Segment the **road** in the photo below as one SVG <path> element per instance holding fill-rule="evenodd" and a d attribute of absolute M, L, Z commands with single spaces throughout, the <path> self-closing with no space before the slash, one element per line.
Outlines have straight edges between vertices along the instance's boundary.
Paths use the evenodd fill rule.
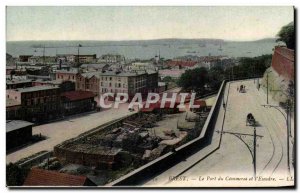
<path fill-rule="evenodd" d="M 6 163 L 13 162 L 13 163 L 21 159 L 29 156 L 36 153 L 44 150 L 48 151 L 52 151 L 54 146 L 64 141 L 75 137 L 82 133 L 83 133 L 104 124 L 116 119 L 117 119 L 131 114 L 135 112 L 129 112 L 125 104 L 117 109 L 113 109 L 115 108 L 104 110 L 99 112 L 82 115 L 73 116 L 64 120 L 51 123 L 47 124 L 40 125 L 33 128 L 33 134 L 41 134 L 47 137 L 47 139 L 30 145 L 23 148 L 19 150 L 9 154 L 6 157 Z"/>
<path fill-rule="evenodd" d="M 251 112 L 254 116 L 259 125 L 256 128 L 257 134 L 264 137 L 258 138 L 256 147 L 257 157 L 256 161 L 257 165 L 256 170 L 257 176 L 262 178 L 255 180 L 251 180 L 254 175 L 254 170 L 252 162 L 252 157 L 247 147 L 238 137 L 231 134 L 223 134 L 220 148 L 204 159 L 199 161 L 201 154 L 208 154 L 211 145 L 211 151 L 219 140 L 217 132 L 214 136 L 212 144 L 200 151 L 186 160 L 186 163 L 182 162 L 157 176 L 155 178 L 145 182 L 144 186 L 185 187 L 198 187 L 251 186 L 279 186 L 294 185 L 293 180 L 289 181 L 293 175 L 293 169 L 291 164 L 291 172 L 289 173 L 287 167 L 287 134 L 285 120 L 281 113 L 274 108 L 266 108 L 261 105 L 266 104 L 266 95 L 262 89 L 259 92 L 256 88 L 253 80 L 231 82 L 229 88 L 228 83 L 226 89 L 229 89 L 228 101 L 226 107 L 223 131 L 230 132 L 247 134 L 252 135 L 254 130 L 252 126 L 246 126 L 246 115 Z M 224 111 L 221 107 L 215 130 L 221 131 L 222 127 L 219 123 L 223 117 Z M 246 86 L 246 93 L 239 93 L 236 88 L 242 84 Z M 251 145 L 253 141 L 253 136 L 247 136 L 242 139 L 247 143 Z M 279 105 L 270 98 L 269 98 L 269 104 Z M 175 176 L 180 176 L 174 180 L 169 179 Z"/>
<path fill-rule="evenodd" d="M 76 115 L 68 118 L 61 121 L 54 122 L 33 127 L 33 135 L 40 134 L 46 136 L 46 140 L 41 141 L 24 147 L 18 150 L 13 152 L 6 155 L 6 163 L 12 163 L 16 162 L 21 159 L 29 156 L 44 150 L 48 151 L 52 151 L 54 146 L 61 143 L 66 140 L 73 138 L 85 132 L 104 124 L 109 122 L 126 116 L 134 113 L 138 111 L 138 107 L 134 106 L 135 111 L 131 112 L 128 111 L 128 103 L 120 104 L 117 109 L 114 108 L 101 110 L 101 112 Z M 165 92 L 178 92 L 182 89 L 180 87 L 176 87 Z M 94 100 L 99 104 L 99 97 Z M 104 103 L 109 104 L 114 103 L 107 101 Z"/>

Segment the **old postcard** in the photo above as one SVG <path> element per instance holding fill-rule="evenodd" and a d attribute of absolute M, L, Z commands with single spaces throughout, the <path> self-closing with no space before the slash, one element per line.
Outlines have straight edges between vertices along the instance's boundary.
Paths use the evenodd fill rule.
<path fill-rule="evenodd" d="M 98 6 L 6 6 L 6 183 L 8 187 L 35 187 L 56 188 L 60 187 L 135 188 L 265 187 L 295 187 L 295 103 L 295 40 L 294 7 L 290 6 L 239 7 L 221 6 L 210 7 L 192 6 L 159 7 L 141 6 L 112 7 Z"/>

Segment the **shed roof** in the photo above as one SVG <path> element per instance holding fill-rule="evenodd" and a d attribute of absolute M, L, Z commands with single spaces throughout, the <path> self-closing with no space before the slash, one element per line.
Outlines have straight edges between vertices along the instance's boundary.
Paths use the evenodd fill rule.
<path fill-rule="evenodd" d="M 69 175 L 71 174 L 61 173 L 56 171 L 52 171 L 35 168 L 33 168 L 29 173 L 23 185 L 26 186 L 77 186 L 96 185 L 85 176 Z"/>
<path fill-rule="evenodd" d="M 62 93 L 61 96 L 66 97 L 68 100 L 73 101 L 85 99 L 92 98 L 96 95 L 93 92 L 89 91 L 82 91 L 78 90 L 76 91 L 71 91 Z"/>
<path fill-rule="evenodd" d="M 56 86 L 50 86 L 46 85 L 44 86 L 37 86 L 31 87 L 21 88 L 15 89 L 16 91 L 24 93 L 25 92 L 31 92 L 43 90 L 47 90 L 58 89 L 60 88 Z"/>
<path fill-rule="evenodd" d="M 28 126 L 34 125 L 33 123 L 21 120 L 7 120 L 6 123 L 6 132 L 10 132 L 16 130 L 21 129 Z"/>

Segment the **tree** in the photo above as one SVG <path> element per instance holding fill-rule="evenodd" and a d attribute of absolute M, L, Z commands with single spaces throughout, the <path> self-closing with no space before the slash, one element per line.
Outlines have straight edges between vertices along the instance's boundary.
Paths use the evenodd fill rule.
<path fill-rule="evenodd" d="M 208 83 L 209 85 L 213 90 L 218 89 L 222 82 L 225 78 L 225 73 L 223 68 L 219 66 L 215 66 L 217 67 L 213 67 L 209 70 L 208 75 L 209 79 Z"/>
<path fill-rule="evenodd" d="M 293 22 L 287 25 L 282 27 L 278 34 L 279 38 L 276 40 L 277 42 L 280 41 L 284 42 L 289 49 L 295 49 L 295 35 L 294 24 Z"/>
<path fill-rule="evenodd" d="M 7 186 L 22 186 L 27 175 L 29 171 L 29 169 L 25 169 L 18 166 L 17 164 L 9 163 L 6 167 L 6 180 Z"/>
<path fill-rule="evenodd" d="M 187 70 L 181 76 L 178 82 L 179 86 L 183 87 L 183 88 L 188 90 L 191 89 L 193 90 L 200 91 L 204 90 L 204 86 L 208 81 L 208 73 L 206 69 L 207 68 L 200 67 L 202 68 L 198 68 Z"/>
<path fill-rule="evenodd" d="M 272 58 L 272 55 L 261 55 L 263 56 L 253 57 L 255 58 L 245 57 L 239 58 L 239 64 L 238 66 L 234 66 L 233 73 L 235 78 L 241 78 L 257 76 L 262 76 L 267 68 L 270 66 Z M 227 73 L 229 73 L 230 69 L 226 69 Z"/>
<path fill-rule="evenodd" d="M 163 81 L 166 82 L 172 82 L 174 80 L 169 76 L 167 76 L 163 78 Z"/>

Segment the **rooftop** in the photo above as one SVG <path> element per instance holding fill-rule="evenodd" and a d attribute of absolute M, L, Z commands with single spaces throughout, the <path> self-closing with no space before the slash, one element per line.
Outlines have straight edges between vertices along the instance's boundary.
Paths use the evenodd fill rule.
<path fill-rule="evenodd" d="M 159 74 L 162 75 L 180 75 L 184 73 L 186 71 L 182 70 L 178 70 L 170 69 L 167 69 L 163 70 L 159 70 Z"/>
<path fill-rule="evenodd" d="M 54 80 L 48 80 L 38 79 L 33 81 L 34 82 L 43 83 L 56 84 L 60 84 L 64 81 L 60 79 Z"/>
<path fill-rule="evenodd" d="M 91 77 L 95 76 L 99 78 L 99 76 L 101 72 L 97 71 L 95 71 L 91 72 L 81 73 L 80 75 L 86 78 L 91 78 Z"/>
<path fill-rule="evenodd" d="M 154 74 L 158 72 L 154 70 L 153 70 L 147 70 L 148 75 L 149 74 Z"/>
<path fill-rule="evenodd" d="M 67 73 L 74 74 L 79 73 L 78 68 L 71 68 L 68 70 L 56 70 L 56 73 Z"/>
<path fill-rule="evenodd" d="M 14 80 L 8 80 L 7 79 L 6 84 L 10 85 L 8 84 L 15 84 L 28 83 L 32 82 L 32 80 L 16 80 L 12 79 Z"/>
<path fill-rule="evenodd" d="M 198 63 L 194 61 L 171 61 L 167 63 L 167 65 L 172 66 L 178 66 L 187 67 L 191 67 L 195 65 L 196 64 Z"/>
<path fill-rule="evenodd" d="M 69 175 L 71 174 L 61 173 L 56 171 L 52 171 L 35 168 L 33 168 L 29 173 L 23 185 L 26 186 L 79 186 L 90 185 L 94 185 L 87 177 L 83 176 Z"/>
<path fill-rule="evenodd" d="M 56 56 L 61 56 L 59 57 L 68 56 L 72 56 L 76 57 L 79 55 L 75 54 L 56 54 Z M 80 54 L 79 57 L 90 56 L 91 56 L 95 57 L 97 55 L 95 54 Z"/>
<path fill-rule="evenodd" d="M 147 72 L 143 71 L 123 71 L 119 72 L 113 71 L 106 71 L 104 72 L 100 72 L 100 75 L 103 76 L 117 76 L 124 77 L 135 76 L 147 74 Z"/>
<path fill-rule="evenodd" d="M 54 86 L 36 86 L 32 87 L 22 88 L 15 89 L 13 90 L 24 93 L 27 92 L 31 92 L 43 90 L 57 89 L 60 87 Z"/>
<path fill-rule="evenodd" d="M 88 67 L 97 68 L 102 68 L 108 65 L 109 64 L 99 63 L 97 64 L 83 64 L 79 67 L 84 68 Z"/>
<path fill-rule="evenodd" d="M 16 130 L 32 125 L 34 125 L 33 123 L 21 120 L 7 120 L 6 123 L 6 132 L 10 132 Z"/>
<path fill-rule="evenodd" d="M 27 76 L 26 75 L 18 76 L 14 75 L 12 76 L 13 80 L 17 81 L 22 80 L 27 80 Z M 12 81 L 11 80 L 11 75 L 6 75 L 6 80 Z"/>
<path fill-rule="evenodd" d="M 66 97 L 68 100 L 73 101 L 85 99 L 92 98 L 96 95 L 93 92 L 89 91 L 81 91 L 77 90 L 79 91 L 71 91 L 62 93 L 61 96 Z"/>

